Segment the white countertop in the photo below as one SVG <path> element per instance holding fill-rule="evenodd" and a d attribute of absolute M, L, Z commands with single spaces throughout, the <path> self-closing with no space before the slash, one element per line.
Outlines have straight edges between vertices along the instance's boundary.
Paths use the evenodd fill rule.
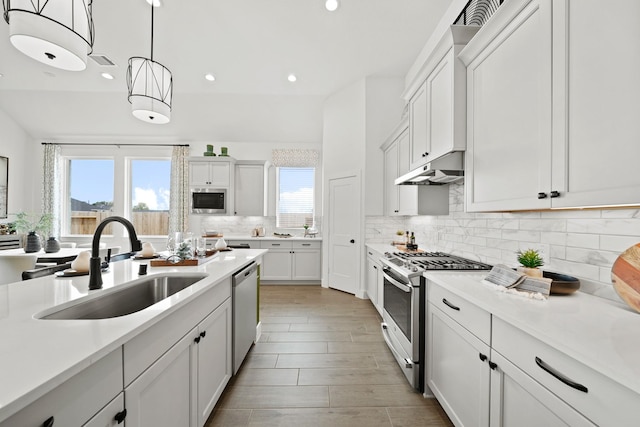
<path fill-rule="evenodd" d="M 317 240 L 321 241 L 323 239 L 319 234 L 315 237 L 294 236 L 290 237 L 278 237 L 271 234 L 268 234 L 263 237 L 253 237 L 247 234 L 224 234 L 223 237 L 226 240 L 253 240 L 257 241 L 268 240 L 285 240 L 292 241 L 290 240 L 298 241 L 302 240 L 306 241 L 310 240 L 311 241 Z M 212 239 L 217 240 L 217 237 L 205 237 L 208 239 Z"/>
<path fill-rule="evenodd" d="M 0 422 L 54 388 L 108 353 L 204 292 L 247 264 L 263 255 L 267 251 L 260 249 L 244 249 L 218 253 L 209 261 L 199 266 L 189 267 L 148 267 L 148 275 L 170 272 L 205 272 L 208 277 L 160 302 L 136 313 L 116 318 L 95 320 L 41 320 L 34 318 L 34 314 L 88 295 L 88 276 L 65 278 L 50 276 L 0 286 L 0 412 Z M 109 272 L 102 272 L 103 290 L 91 291 L 91 295 L 96 295 L 105 290 L 142 277 L 137 274 L 141 261 L 126 260 L 112 263 Z"/>
<path fill-rule="evenodd" d="M 579 291 L 570 295 L 552 295 L 546 301 L 532 300 L 521 296 L 502 293 L 482 284 L 481 280 L 486 276 L 486 272 L 443 272 L 424 273 L 425 277 L 431 280 L 527 333 L 632 390 L 640 394 L 640 339 L 638 339 L 640 328 L 640 315 L 623 304 L 593 296 Z"/>

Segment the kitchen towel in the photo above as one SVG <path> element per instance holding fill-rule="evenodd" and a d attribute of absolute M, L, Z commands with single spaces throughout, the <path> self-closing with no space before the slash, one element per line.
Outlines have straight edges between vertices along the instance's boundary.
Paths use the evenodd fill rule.
<path fill-rule="evenodd" d="M 550 293 L 552 279 L 544 278 L 531 277 L 516 271 L 505 265 L 496 265 L 482 281 L 484 283 L 491 286 L 500 291 L 514 294 L 518 294 L 529 298 L 538 299 L 547 299 Z"/>

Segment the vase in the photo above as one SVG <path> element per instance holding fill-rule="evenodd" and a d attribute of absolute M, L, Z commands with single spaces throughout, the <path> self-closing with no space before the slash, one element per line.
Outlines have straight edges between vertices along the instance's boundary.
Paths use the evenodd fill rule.
<path fill-rule="evenodd" d="M 225 238 L 219 238 L 216 243 L 214 247 L 218 250 L 226 249 L 227 245 L 225 240 L 223 239 Z"/>
<path fill-rule="evenodd" d="M 55 253 L 60 251 L 60 246 L 59 242 L 54 238 L 56 237 L 48 237 L 50 238 L 46 241 L 44 251 L 47 253 Z"/>
<path fill-rule="evenodd" d="M 41 243 L 40 238 L 35 232 L 29 232 L 26 239 L 26 243 L 24 249 L 25 253 L 32 253 L 40 251 L 41 247 Z"/>
<path fill-rule="evenodd" d="M 518 267 L 517 266 L 517 271 L 531 277 L 537 277 L 539 278 L 543 277 L 543 272 L 542 270 L 538 268 Z"/>

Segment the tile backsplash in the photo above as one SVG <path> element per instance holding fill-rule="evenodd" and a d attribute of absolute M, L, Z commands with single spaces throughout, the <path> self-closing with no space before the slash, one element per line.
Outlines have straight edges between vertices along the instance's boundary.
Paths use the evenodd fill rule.
<path fill-rule="evenodd" d="M 302 236 L 305 230 L 299 229 L 294 229 L 276 228 L 276 217 L 242 216 L 200 216 L 199 221 L 200 225 L 192 224 L 192 228 L 199 228 L 203 231 L 206 230 L 216 230 L 221 232 L 225 235 L 246 235 L 248 238 L 251 234 L 251 230 L 259 226 L 265 227 L 266 235 L 271 237 L 274 232 L 285 233 Z M 321 233 L 321 217 L 315 217 L 315 227 Z"/>
<path fill-rule="evenodd" d="M 581 290 L 603 297 L 620 301 L 611 284 L 610 274 L 612 265 L 621 252 L 640 241 L 640 209 L 570 210 L 512 213 L 464 213 L 464 184 L 451 184 L 449 197 L 450 209 L 449 215 L 440 216 L 386 217 L 367 217 L 366 226 L 367 242 L 386 243 L 396 239 L 396 230 L 409 230 L 415 233 L 417 244 L 428 250 L 440 250 L 492 264 L 501 263 L 516 267 L 516 251 L 530 248 L 539 250 L 545 261 L 544 269 L 571 275 L 579 278 L 582 284 Z"/>

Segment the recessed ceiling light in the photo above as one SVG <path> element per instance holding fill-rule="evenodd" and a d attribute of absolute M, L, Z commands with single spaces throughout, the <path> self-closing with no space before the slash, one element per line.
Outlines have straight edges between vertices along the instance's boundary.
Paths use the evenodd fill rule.
<path fill-rule="evenodd" d="M 162 4 L 161 0 L 146 0 L 148 4 L 149 4 L 155 7 L 159 7 L 163 5 Z"/>
<path fill-rule="evenodd" d="M 213 74 L 209 73 L 205 75 L 205 79 L 209 81 L 215 81 L 215 76 Z"/>
<path fill-rule="evenodd" d="M 334 11 L 337 9 L 339 5 L 338 0 L 326 0 L 325 5 L 326 9 L 329 11 Z"/>
<path fill-rule="evenodd" d="M 101 74 L 102 77 L 109 80 L 113 80 L 114 78 L 114 76 L 109 73 L 105 72 Z"/>
<path fill-rule="evenodd" d="M 293 74 L 289 74 L 287 78 L 289 82 L 295 82 L 297 81 L 297 77 Z"/>

